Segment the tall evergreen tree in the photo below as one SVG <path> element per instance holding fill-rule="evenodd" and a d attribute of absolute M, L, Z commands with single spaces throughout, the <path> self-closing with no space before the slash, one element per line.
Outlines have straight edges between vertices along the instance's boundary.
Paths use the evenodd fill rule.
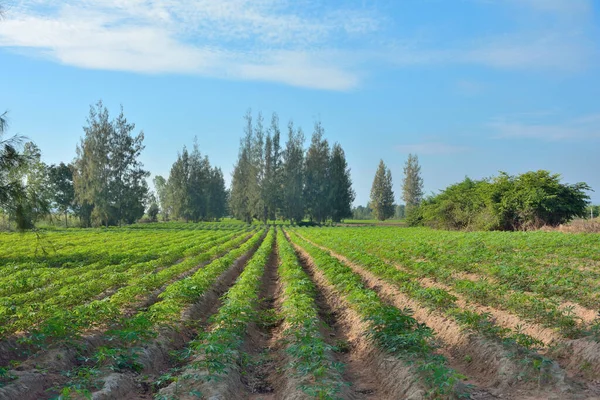
<path fill-rule="evenodd" d="M 114 218 L 119 225 L 124 222 L 129 224 L 142 217 L 144 213 L 144 200 L 148 193 L 146 178 L 150 175 L 144 168 L 139 158 L 145 146 L 143 145 L 144 135 L 143 131 L 135 136 L 131 136 L 136 124 L 130 123 L 125 118 L 122 105 L 120 113 L 113 123 L 113 131 L 109 138 L 109 171 L 110 175 L 109 186 L 110 203 L 113 208 Z"/>
<path fill-rule="evenodd" d="M 182 152 L 178 154 L 177 158 L 171 168 L 168 180 L 168 196 L 172 212 L 173 218 L 181 218 L 187 221 L 191 219 L 191 213 L 189 203 L 188 188 L 190 169 L 189 153 L 184 145 Z"/>
<path fill-rule="evenodd" d="M 77 147 L 77 154 L 74 164 L 74 184 L 76 199 L 80 206 L 80 216 L 85 227 L 91 224 L 119 224 L 123 222 L 130 223 L 144 215 L 144 203 L 148 190 L 145 178 L 149 175 L 138 158 L 143 148 L 143 132 L 132 138 L 131 134 L 135 126 L 127 122 L 122 110 L 116 120 L 111 121 L 106 107 L 99 101 L 95 107 L 91 105 L 87 125 L 84 129 L 85 136 Z"/>
<path fill-rule="evenodd" d="M 169 189 L 167 181 L 163 176 L 158 175 L 154 177 L 153 181 L 157 196 L 161 214 L 164 221 L 168 221 L 169 217 L 171 213 L 171 206 L 170 202 Z"/>
<path fill-rule="evenodd" d="M 23 152 L 21 146 L 23 138 L 19 136 L 15 136 L 8 138 L 3 138 L 8 126 L 7 119 L 7 113 L 0 114 L 0 207 L 6 211 L 14 211 L 13 216 L 16 216 L 18 228 L 22 230 L 29 227 L 27 223 L 28 219 L 25 214 L 25 209 L 21 206 L 27 197 L 26 188 L 21 175 L 15 172 L 20 171 L 26 168 L 30 161 L 29 157 Z"/>
<path fill-rule="evenodd" d="M 392 187 L 392 179 L 391 172 L 381 159 L 372 185 L 370 197 L 370 206 L 373 211 L 373 215 L 379 220 L 383 220 L 393 217 L 395 212 L 394 203 L 394 195 Z"/>
<path fill-rule="evenodd" d="M 305 178 L 304 195 L 308 214 L 312 220 L 321 223 L 325 221 L 329 215 L 329 169 L 330 151 L 328 142 L 324 137 L 324 130 L 320 122 L 316 122 L 310 145 L 306 155 L 305 164 Z"/>
<path fill-rule="evenodd" d="M 355 194 L 352 185 L 350 174 L 350 170 L 347 165 L 344 151 L 337 142 L 333 147 L 331 156 L 330 167 L 329 165 L 330 174 L 329 178 L 330 186 L 329 202 L 330 206 L 331 217 L 334 222 L 339 222 L 344 218 L 352 217 L 352 203 L 355 198 Z"/>
<path fill-rule="evenodd" d="M 261 192 L 259 182 L 259 167 L 258 162 L 262 157 L 259 153 L 257 143 L 260 141 L 255 138 L 251 112 L 252 111 L 248 111 L 244 118 L 246 122 L 245 133 L 240 145 L 240 149 L 237 162 L 234 167 L 232 175 L 232 180 L 230 196 L 230 205 L 231 211 L 235 217 L 251 224 L 253 219 L 261 209 L 259 199 L 260 201 Z"/>
<path fill-rule="evenodd" d="M 223 175 L 221 169 L 215 167 L 210 170 L 210 177 L 207 196 L 208 196 L 208 210 L 207 208 L 208 217 L 212 219 L 218 220 L 226 215 L 227 209 L 227 192 Z"/>
<path fill-rule="evenodd" d="M 75 195 L 73 183 L 73 170 L 71 165 L 67 165 L 61 162 L 59 165 L 51 165 L 49 168 L 49 184 L 51 188 L 53 205 L 60 213 L 64 215 L 65 223 L 65 227 L 68 227 L 68 213 L 75 211 Z"/>
<path fill-rule="evenodd" d="M 288 138 L 285 149 L 283 153 L 283 161 L 281 169 L 282 214 L 283 218 L 297 223 L 301 221 L 305 215 L 304 208 L 303 188 L 304 186 L 304 136 L 301 129 L 294 130 L 293 122 L 288 123 Z"/>
<path fill-rule="evenodd" d="M 423 196 L 423 180 L 421 176 L 421 168 L 419 164 L 417 155 L 408 154 L 409 155 L 404 168 L 404 177 L 402 187 L 402 198 L 404 201 L 408 212 L 412 207 L 417 206 L 421 203 Z"/>

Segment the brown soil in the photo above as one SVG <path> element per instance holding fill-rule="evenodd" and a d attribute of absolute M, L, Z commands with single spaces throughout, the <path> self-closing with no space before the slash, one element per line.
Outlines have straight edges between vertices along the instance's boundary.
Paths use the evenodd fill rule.
<path fill-rule="evenodd" d="M 413 310 L 415 318 L 433 329 L 442 343 L 442 353 L 446 356 L 451 367 L 468 377 L 468 383 L 476 387 L 477 398 L 500 396 L 504 398 L 524 398 L 524 396 L 540 396 L 547 399 L 551 392 L 564 399 L 587 398 L 589 392 L 580 387 L 566 382 L 566 373 L 555 363 L 551 363 L 542 374 L 532 375 L 524 365 L 499 343 L 493 342 L 478 335 L 463 331 L 457 323 L 440 313 L 431 311 L 405 295 L 392 285 L 352 262 L 344 256 L 335 253 L 328 249 L 313 243 L 322 249 L 327 251 L 361 276 L 366 286 L 378 292 L 383 299 L 399 308 Z"/>
<path fill-rule="evenodd" d="M 278 385 L 276 359 L 270 356 L 270 347 L 274 345 L 272 331 L 277 327 L 273 326 L 259 326 L 251 322 L 242 350 L 247 356 L 245 366 L 236 365 L 228 370 L 226 375 L 222 379 L 207 381 L 203 379 L 209 372 L 190 366 L 184 369 L 180 375 L 183 379 L 160 390 L 160 394 L 164 396 L 171 396 L 176 395 L 178 399 L 198 399 L 190 392 L 197 391 L 207 398 L 214 399 L 244 399 L 249 398 L 272 399 L 276 398 Z M 273 251 L 265 268 L 261 283 L 261 288 L 259 296 L 259 311 L 264 312 L 273 309 L 278 287 L 277 274 L 277 253 Z M 201 356 L 193 360 L 200 361 Z M 191 379 L 184 379 L 187 375 Z"/>
<path fill-rule="evenodd" d="M 85 337 L 77 342 L 77 345 L 66 346 L 39 352 L 25 361 L 17 367 L 19 379 L 0 389 L 0 400 L 7 393 L 11 394 L 8 398 L 17 398 L 12 393 L 18 393 L 19 400 L 38 399 L 52 396 L 53 391 L 46 392 L 48 388 L 63 386 L 67 379 L 59 373 L 80 365 L 80 356 L 91 356 L 99 346 L 108 344 L 103 336 L 103 332 L 96 332 Z M 183 312 L 181 326 L 168 329 L 162 329 L 158 337 L 145 345 L 137 361 L 143 365 L 142 375 L 159 375 L 173 366 L 170 351 L 184 348 L 189 340 L 196 335 L 197 327 L 186 322 L 206 320 L 218 307 L 219 298 L 235 280 L 242 270 L 244 265 L 259 245 L 236 261 L 233 266 L 220 277 L 210 290 L 196 303 Z M 143 399 L 148 398 L 150 387 L 146 382 L 142 382 L 139 376 L 127 373 L 109 373 L 104 386 L 95 396 L 104 399 L 116 398 Z M 157 293 L 153 292 L 141 305 L 146 308 L 158 301 Z M 135 388 L 135 393 L 131 393 L 128 388 Z M 117 381 L 122 383 L 116 385 Z"/>
<path fill-rule="evenodd" d="M 355 311 L 350 308 L 348 303 L 341 298 L 314 264 L 312 258 L 301 248 L 295 245 L 296 251 L 303 266 L 312 278 L 320 292 L 317 300 L 323 319 L 329 324 L 324 333 L 329 332 L 329 341 L 336 344 L 347 344 L 348 351 L 344 353 L 336 353 L 337 360 L 345 364 L 343 379 L 351 384 L 342 397 L 352 399 L 422 399 L 426 397 L 426 390 L 420 383 L 419 378 L 411 368 L 398 359 L 385 353 L 374 346 L 364 335 L 367 329 L 366 325 Z"/>

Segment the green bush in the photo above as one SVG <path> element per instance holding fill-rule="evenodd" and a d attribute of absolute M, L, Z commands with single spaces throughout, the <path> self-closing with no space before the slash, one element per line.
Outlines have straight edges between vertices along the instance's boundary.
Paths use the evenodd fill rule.
<path fill-rule="evenodd" d="M 436 228 L 458 230 L 516 230 L 535 229 L 545 226 L 556 226 L 567 222 L 576 217 L 585 217 L 589 211 L 587 207 L 589 198 L 585 191 L 591 189 L 586 183 L 566 184 L 560 183 L 560 175 L 543 170 L 525 173 L 517 176 L 512 176 L 502 172 L 496 177 L 476 181 L 469 178 L 450 186 L 437 195 L 427 198 L 418 208 L 411 210 L 407 216 L 407 223 L 412 226 L 424 225 Z"/>

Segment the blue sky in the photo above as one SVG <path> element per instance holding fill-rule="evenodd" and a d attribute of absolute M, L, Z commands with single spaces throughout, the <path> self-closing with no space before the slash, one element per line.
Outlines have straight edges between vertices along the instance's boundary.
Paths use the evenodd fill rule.
<path fill-rule="evenodd" d="M 152 173 L 166 175 L 179 150 L 198 136 L 201 151 L 229 175 L 235 162 L 246 110 L 262 111 L 267 120 L 275 110 L 284 129 L 290 119 L 303 128 L 308 140 L 315 120 L 322 120 L 329 142 L 340 142 L 346 152 L 359 204 L 367 203 L 372 180 L 380 158 L 391 168 L 398 199 L 403 165 L 410 151 L 419 155 L 427 194 L 467 177 L 478 178 L 494 175 L 500 170 L 515 173 L 543 169 L 562 174 L 565 183 L 586 182 L 599 192 L 591 193 L 594 203 L 600 203 L 600 2 L 593 0 L 208 0 L 2 0 L 7 12 L 0 24 L 0 110 L 9 109 L 10 133 L 22 133 L 40 145 L 47 163 L 72 161 L 90 105 L 101 98 L 115 115 L 123 103 L 126 117 L 146 134 L 143 162 Z"/>

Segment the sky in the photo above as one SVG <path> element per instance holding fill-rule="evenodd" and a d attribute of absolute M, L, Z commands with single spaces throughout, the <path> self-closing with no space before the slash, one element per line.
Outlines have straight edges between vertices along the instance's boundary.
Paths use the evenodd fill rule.
<path fill-rule="evenodd" d="M 400 202 L 402 170 L 409 153 L 418 154 L 426 194 L 435 193 L 467 176 L 476 179 L 492 176 L 503 170 L 511 175 L 544 168 L 561 175 L 565 183 L 587 182 L 597 192 L 589 192 L 594 203 L 600 203 L 600 0 L 72 0 L 0 0 L 6 12 L 0 23 L 0 110 L 9 110 L 9 134 L 22 134 L 40 145 L 45 163 L 71 162 L 91 105 L 101 99 L 115 117 L 121 104 L 128 120 L 145 133 L 145 149 L 141 157 L 149 172 L 166 176 L 179 151 L 197 136 L 201 152 L 223 170 L 228 181 L 235 162 L 247 110 L 262 112 L 266 120 L 276 111 L 284 132 L 289 120 L 304 130 L 308 143 L 315 121 L 322 121 L 329 143 L 339 142 L 345 151 L 356 193 L 355 204 L 367 204 L 372 181 L 380 159 L 392 170 L 396 200 Z"/>

